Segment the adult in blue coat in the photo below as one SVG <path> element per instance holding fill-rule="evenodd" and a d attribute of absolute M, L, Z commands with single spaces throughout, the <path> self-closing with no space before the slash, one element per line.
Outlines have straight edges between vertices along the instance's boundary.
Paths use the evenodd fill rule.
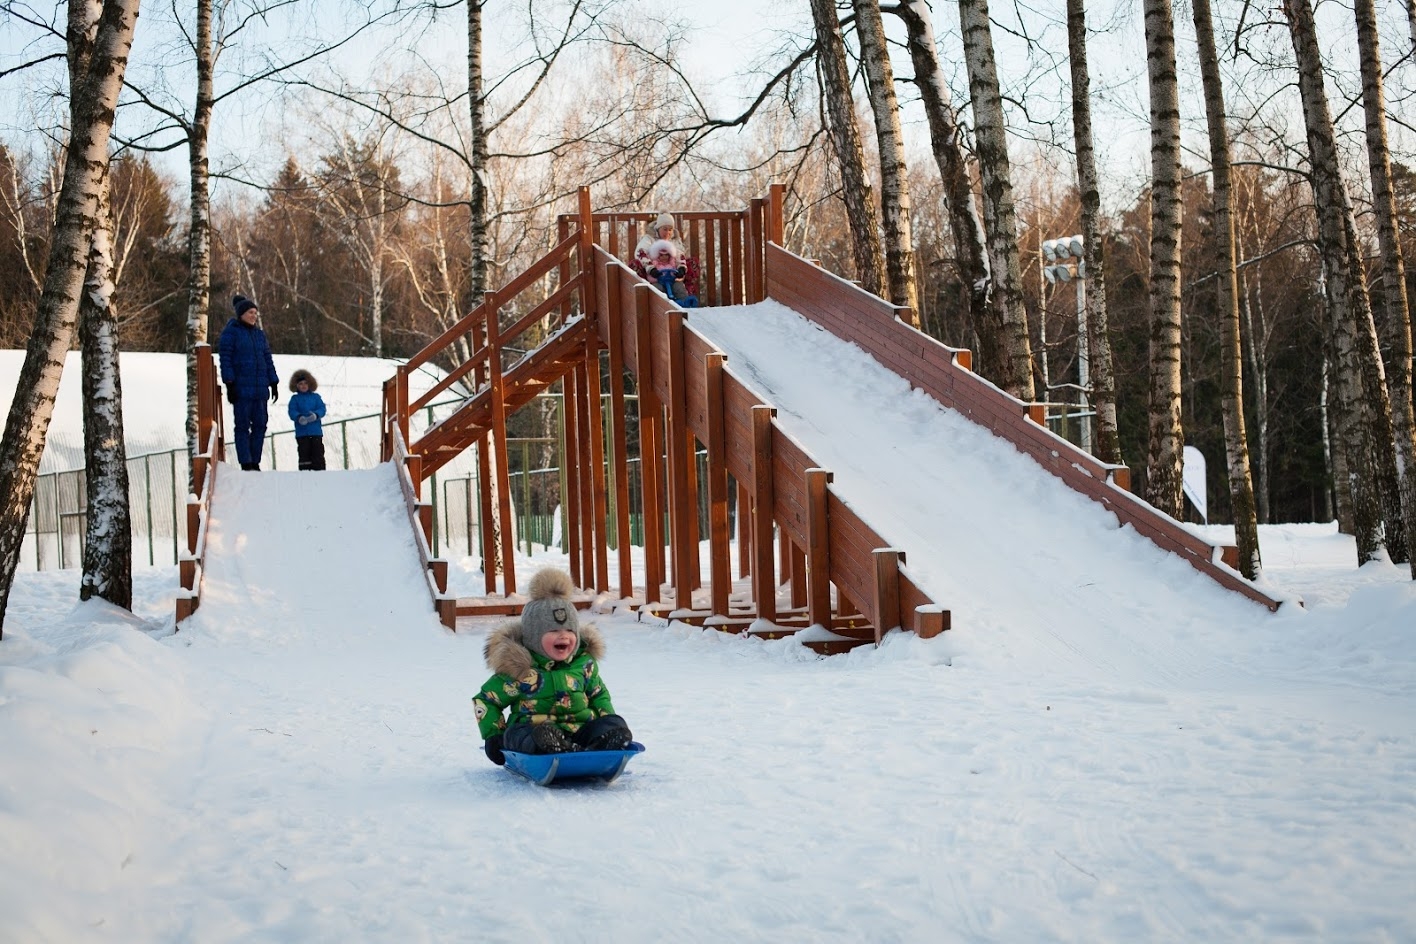
<path fill-rule="evenodd" d="M 279 380 L 266 336 L 258 325 L 259 313 L 256 302 L 238 293 L 233 298 L 234 316 L 223 329 L 219 341 L 221 376 L 228 400 L 233 406 L 233 435 L 238 461 L 243 470 L 259 470 L 268 420 L 267 402 L 276 403 L 279 393 Z"/>

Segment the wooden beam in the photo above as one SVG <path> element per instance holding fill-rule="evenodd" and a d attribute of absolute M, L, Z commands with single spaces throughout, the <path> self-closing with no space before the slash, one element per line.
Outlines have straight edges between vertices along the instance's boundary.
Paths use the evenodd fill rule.
<path fill-rule="evenodd" d="M 636 346 L 636 366 L 639 396 L 639 418 L 645 570 L 645 603 L 659 603 L 664 576 L 663 555 L 664 540 L 662 526 L 663 507 L 660 501 L 658 482 L 662 475 L 660 458 L 662 446 L 659 402 L 653 388 L 651 312 L 651 288 L 642 282 L 634 287 Z"/>
<path fill-rule="evenodd" d="M 726 422 L 723 399 L 723 373 L 727 356 L 720 352 L 709 352 L 705 359 L 705 385 L 708 415 L 707 424 L 708 479 L 711 609 L 714 614 L 727 616 L 731 586 L 728 509 L 728 475 L 726 467 Z"/>
<path fill-rule="evenodd" d="M 513 536 L 505 407 L 505 392 L 501 364 L 501 342 L 499 332 L 499 294 L 490 291 L 485 298 L 489 356 L 489 378 L 492 419 L 492 447 L 494 451 L 497 488 L 497 520 L 499 525 L 502 565 L 503 593 L 508 596 L 516 592 L 514 556 L 515 550 Z M 403 381 L 406 389 L 406 376 Z"/>
<path fill-rule="evenodd" d="M 576 372 L 570 371 L 562 377 L 561 414 L 564 443 L 562 464 L 565 475 L 562 499 L 563 511 L 562 529 L 566 537 L 569 569 L 572 581 L 577 586 L 584 586 L 585 575 L 582 569 L 582 547 L 580 489 L 582 468 L 579 461 L 578 389 Z"/>
<path fill-rule="evenodd" d="M 873 551 L 875 570 L 874 591 L 872 600 L 874 633 L 874 641 L 877 646 L 881 643 L 883 635 L 901 626 L 899 576 L 899 566 L 905 562 L 905 552 L 894 548 L 878 548 Z"/>
<path fill-rule="evenodd" d="M 608 591 L 608 548 L 607 529 L 608 515 L 603 408 L 601 397 L 601 362 L 597 335 L 591 331 L 586 337 L 584 352 L 584 365 L 587 382 L 586 397 L 588 408 L 586 441 L 588 445 L 591 493 L 591 532 L 594 538 L 594 588 L 602 593 Z"/>
<path fill-rule="evenodd" d="M 609 338 L 609 366 L 612 432 L 611 437 L 615 498 L 615 529 L 617 540 L 617 565 L 619 573 L 618 593 L 621 599 L 633 597 L 633 571 L 631 554 L 629 480 L 627 449 L 624 344 L 624 326 L 621 309 L 620 272 L 617 264 L 607 263 L 604 268 L 602 285 L 608 286 L 606 318 Z M 611 239 L 618 229 L 611 227 Z"/>
<path fill-rule="evenodd" d="M 773 557 L 774 544 L 773 531 L 774 488 L 772 466 L 772 420 L 776 412 L 772 407 L 759 405 L 752 408 L 752 420 L 754 447 L 752 461 L 753 487 L 753 563 L 752 586 L 758 617 L 771 623 L 776 619 L 776 584 Z"/>
<path fill-rule="evenodd" d="M 698 554 L 690 516 L 696 516 L 697 504 L 691 488 L 690 453 L 693 440 L 686 414 L 686 379 L 683 358 L 683 332 L 685 316 L 680 309 L 671 309 L 667 314 L 669 365 L 669 417 L 668 446 L 670 482 L 670 521 L 674 554 L 674 572 L 675 608 L 692 609 L 693 574 L 695 569 L 692 562 Z"/>
<path fill-rule="evenodd" d="M 833 617 L 831 602 L 829 534 L 829 522 L 827 512 L 827 487 L 833 479 L 832 473 L 825 469 L 813 468 L 805 470 L 806 488 L 808 543 L 806 548 L 808 589 L 808 612 L 812 623 L 831 630 Z"/>

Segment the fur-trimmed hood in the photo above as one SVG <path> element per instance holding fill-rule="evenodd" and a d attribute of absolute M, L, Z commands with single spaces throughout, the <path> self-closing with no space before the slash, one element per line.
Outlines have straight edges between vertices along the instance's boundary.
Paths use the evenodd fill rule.
<path fill-rule="evenodd" d="M 534 655 L 521 641 L 521 623 L 519 619 L 504 624 L 489 635 L 484 648 L 484 653 L 487 664 L 494 672 L 519 680 L 535 667 Z M 579 630 L 580 647 L 571 661 L 585 653 L 598 662 L 604 655 L 605 643 L 597 628 L 592 625 L 580 625 Z"/>

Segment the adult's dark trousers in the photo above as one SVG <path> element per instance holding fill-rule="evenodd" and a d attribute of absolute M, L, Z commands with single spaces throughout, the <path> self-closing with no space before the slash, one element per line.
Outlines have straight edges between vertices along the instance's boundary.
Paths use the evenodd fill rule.
<path fill-rule="evenodd" d="M 259 466 L 262 456 L 264 440 L 268 421 L 267 400 L 263 397 L 258 399 L 238 398 L 233 405 L 233 415 L 234 425 L 233 436 L 238 462 L 244 467 L 250 465 Z"/>
<path fill-rule="evenodd" d="M 321 471 L 326 470 L 326 462 L 322 436 L 297 436 L 296 440 L 299 470 Z"/>

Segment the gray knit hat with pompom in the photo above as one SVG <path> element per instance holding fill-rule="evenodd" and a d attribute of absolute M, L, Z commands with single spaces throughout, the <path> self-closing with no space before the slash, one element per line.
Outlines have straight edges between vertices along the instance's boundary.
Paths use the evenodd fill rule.
<path fill-rule="evenodd" d="M 564 571 L 547 568 L 537 572 L 530 581 L 528 592 L 530 600 L 523 608 L 520 623 L 522 643 L 531 651 L 550 659 L 540 643 L 543 634 L 556 630 L 568 630 L 576 634 L 576 647 L 578 651 L 580 639 L 578 620 L 574 605 L 570 598 L 574 588 L 570 576 Z"/>

